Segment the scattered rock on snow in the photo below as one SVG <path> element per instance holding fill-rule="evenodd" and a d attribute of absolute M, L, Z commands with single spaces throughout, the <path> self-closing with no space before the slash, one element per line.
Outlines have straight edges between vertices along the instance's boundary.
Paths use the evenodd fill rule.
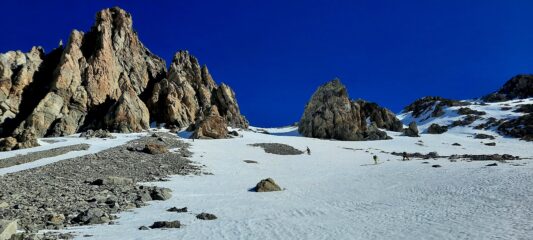
<path fill-rule="evenodd" d="M 255 144 L 249 144 L 250 146 L 263 148 L 266 153 L 268 153 L 280 155 L 299 155 L 305 153 L 289 145 L 277 143 L 257 143 Z"/>
<path fill-rule="evenodd" d="M 492 163 L 490 164 L 485 165 L 487 166 L 498 166 L 498 164 L 496 163 Z"/>
<path fill-rule="evenodd" d="M 490 146 L 496 146 L 496 143 L 494 142 L 488 142 L 490 143 L 486 143 L 483 145 Z"/>
<path fill-rule="evenodd" d="M 447 131 L 448 129 L 448 127 L 446 126 L 440 126 L 439 124 L 433 123 L 433 125 L 432 123 L 428 129 L 427 128 L 427 133 L 430 134 L 441 134 Z"/>
<path fill-rule="evenodd" d="M 252 160 L 242 160 L 246 163 L 251 163 L 256 164 L 259 162 Z"/>
<path fill-rule="evenodd" d="M 162 228 L 180 228 L 181 226 L 181 225 L 180 221 L 176 220 L 174 221 L 157 221 L 153 223 L 153 224 L 149 227 L 153 229 Z"/>
<path fill-rule="evenodd" d="M 187 207 L 180 208 L 174 207 L 167 209 L 168 212 L 177 212 L 179 213 L 188 212 L 188 211 Z"/>
<path fill-rule="evenodd" d="M 202 220 L 214 220 L 218 218 L 213 214 L 207 213 L 203 212 L 205 213 L 201 213 L 197 215 L 196 214 L 196 218 Z"/>
<path fill-rule="evenodd" d="M 436 164 L 431 166 L 434 168 L 439 168 L 443 166 Z"/>
<path fill-rule="evenodd" d="M 87 130 L 86 132 L 82 132 L 80 135 L 81 138 L 87 138 L 85 139 L 94 138 L 116 138 L 107 130 L 99 129 L 95 131 L 93 130 Z"/>
<path fill-rule="evenodd" d="M 148 230 L 151 229 L 145 226 L 142 226 L 137 229 L 142 230 Z"/>
<path fill-rule="evenodd" d="M 268 178 L 260 181 L 253 190 L 257 192 L 266 192 L 277 191 L 281 191 L 282 189 L 275 183 L 273 179 L 269 178 Z"/>
<path fill-rule="evenodd" d="M 492 140 L 496 138 L 495 137 L 491 135 L 479 133 L 480 134 L 475 134 L 474 138 L 477 139 L 488 139 Z"/>
<path fill-rule="evenodd" d="M 415 123 L 414 121 L 409 124 L 408 128 L 405 128 L 403 131 L 403 132 L 405 136 L 414 137 L 419 137 L 419 130 L 418 130 L 416 122 Z"/>

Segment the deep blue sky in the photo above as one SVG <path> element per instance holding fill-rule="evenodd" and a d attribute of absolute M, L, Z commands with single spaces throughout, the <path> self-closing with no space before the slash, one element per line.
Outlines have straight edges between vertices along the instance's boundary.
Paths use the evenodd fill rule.
<path fill-rule="evenodd" d="M 133 14 L 134 26 L 145 45 L 153 52 L 169 61 L 177 50 L 186 49 L 199 58 L 200 62 L 207 65 L 216 81 L 228 83 L 235 91 L 242 111 L 255 126 L 280 126 L 298 121 L 309 98 L 319 85 L 337 76 L 347 85 L 351 98 L 361 98 L 376 102 L 397 112 L 417 98 L 428 95 L 436 95 L 460 99 L 476 97 L 495 90 L 516 73 L 533 73 L 533 1 L 446 0 L 392 1 L 277 1 L 130 1 L 93 0 L 73 1 L 16 1 L 0 2 L 2 33 L 0 37 L 0 52 L 17 49 L 27 51 L 34 45 L 42 45 L 49 52 L 62 38 L 66 42 L 71 29 L 87 31 L 93 23 L 96 12 L 102 8 L 120 6 Z"/>

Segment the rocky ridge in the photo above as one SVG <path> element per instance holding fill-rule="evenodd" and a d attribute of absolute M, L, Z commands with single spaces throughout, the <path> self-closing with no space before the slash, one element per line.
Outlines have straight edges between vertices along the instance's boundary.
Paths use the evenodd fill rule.
<path fill-rule="evenodd" d="M 98 12 L 93 27 L 86 33 L 73 30 L 65 47 L 61 46 L 47 54 L 39 47 L 35 47 L 29 52 L 12 51 L 0 55 L 0 137 L 13 137 L 17 140 L 13 149 L 35 146 L 37 137 L 62 136 L 93 129 L 105 129 L 110 131 L 123 133 L 136 132 L 149 128 L 151 122 L 162 123 L 180 128 L 196 128 L 195 123 L 208 116 L 210 107 L 216 106 L 226 124 L 233 127 L 248 128 L 248 122 L 241 114 L 233 90 L 225 84 L 216 85 L 206 66 L 200 66 L 197 59 L 186 51 L 178 51 L 168 71 L 164 60 L 153 54 L 143 45 L 134 29 L 131 15 L 122 9 L 115 7 Z"/>

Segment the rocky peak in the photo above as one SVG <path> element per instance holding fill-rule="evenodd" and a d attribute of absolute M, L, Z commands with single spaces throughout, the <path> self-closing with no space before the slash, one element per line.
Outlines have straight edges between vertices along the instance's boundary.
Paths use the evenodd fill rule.
<path fill-rule="evenodd" d="M 219 86 L 215 83 L 206 66 L 201 66 L 196 58 L 187 51 L 178 51 L 175 55 L 170 67 L 167 79 L 155 84 L 152 95 L 152 98 L 148 101 L 148 105 L 152 111 L 151 113 L 155 121 L 179 127 L 187 127 L 198 122 L 198 120 L 204 118 L 211 106 L 216 106 L 221 117 L 225 119 L 228 125 L 235 127 L 248 128 L 248 122 L 241 114 L 233 90 L 223 83 Z"/>
<path fill-rule="evenodd" d="M 482 100 L 489 102 L 497 102 L 506 101 L 514 99 L 521 99 L 526 98 L 533 97 L 533 75 L 529 74 L 521 74 L 523 75 L 518 75 L 512 78 L 508 81 L 496 92 L 483 97 Z"/>
<path fill-rule="evenodd" d="M 346 88 L 337 78 L 323 85 L 317 89 L 306 106 L 304 113 L 298 125 L 300 133 L 305 136 L 310 137 L 329 139 L 348 140 L 372 140 L 387 139 L 388 137 L 385 132 L 379 130 L 377 127 L 395 131 L 400 131 L 403 126 L 393 113 L 379 105 L 362 100 L 354 101 L 349 99 L 348 93 Z"/>

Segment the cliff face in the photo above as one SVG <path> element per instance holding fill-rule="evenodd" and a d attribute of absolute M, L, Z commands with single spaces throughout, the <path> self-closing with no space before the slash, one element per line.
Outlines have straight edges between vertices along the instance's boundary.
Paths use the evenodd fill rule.
<path fill-rule="evenodd" d="M 247 128 L 248 123 L 240 113 L 233 91 L 225 85 L 217 86 L 205 66 L 201 67 L 196 59 L 185 51 L 178 51 L 168 73 L 164 61 L 152 53 L 142 44 L 133 28 L 131 15 L 120 8 L 103 9 L 97 14 L 95 23 L 88 33 L 73 30 L 67 45 L 45 54 L 43 48 L 35 47 L 27 54 L 18 51 L 0 54 L 0 123 L 1 137 L 13 136 L 19 140 L 38 137 L 67 135 L 90 129 L 106 129 L 116 132 L 137 132 L 148 128 L 150 123 L 154 121 L 182 127 L 189 127 L 209 113 L 208 109 L 213 105 L 217 106 L 221 115 L 230 126 Z"/>
<path fill-rule="evenodd" d="M 361 100 L 354 101 L 350 100 L 345 86 L 337 79 L 323 85 L 314 93 L 306 107 L 303 115 L 299 123 L 299 132 L 303 135 L 309 137 L 328 139 L 349 140 L 380 140 L 389 138 L 385 133 L 377 128 L 383 128 L 393 131 L 401 131 L 403 125 L 395 116 L 392 112 L 376 104 Z"/>

